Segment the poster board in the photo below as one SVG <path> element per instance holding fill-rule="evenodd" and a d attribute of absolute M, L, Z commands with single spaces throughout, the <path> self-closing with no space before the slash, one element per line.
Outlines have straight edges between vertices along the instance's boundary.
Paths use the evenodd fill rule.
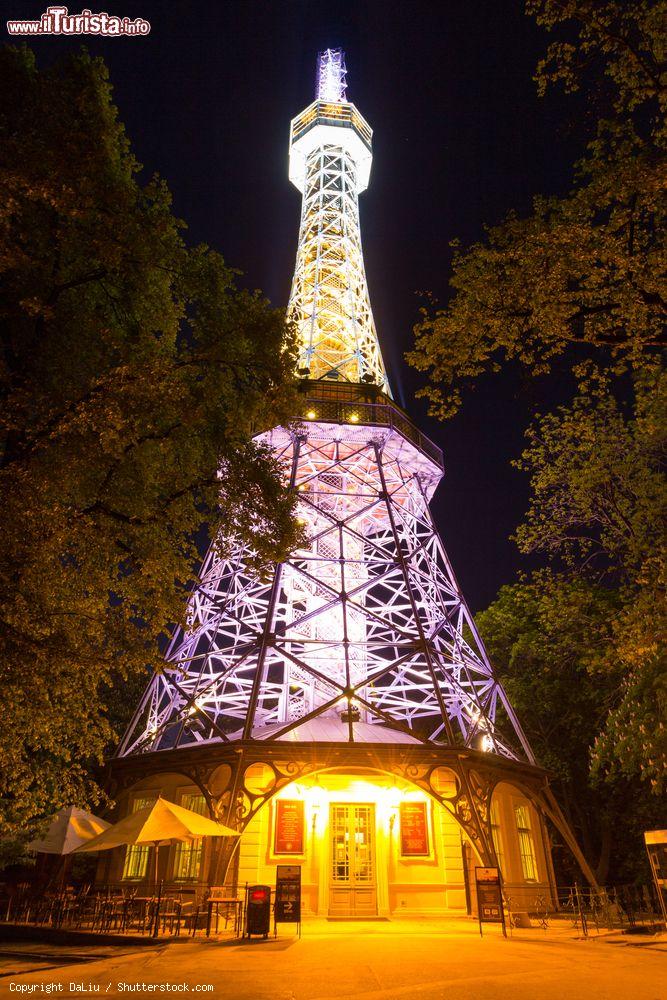
<path fill-rule="evenodd" d="M 501 923 L 504 936 L 506 936 L 506 931 L 500 872 L 497 867 L 475 867 L 475 876 L 477 895 L 478 916 L 481 936 L 483 923 Z"/>
<path fill-rule="evenodd" d="M 279 923 L 298 923 L 300 935 L 301 913 L 301 867 L 297 865 L 278 865 L 276 873 L 276 889 L 274 909 L 274 918 L 275 926 Z"/>
<path fill-rule="evenodd" d="M 406 801 L 399 804 L 400 836 L 400 852 L 402 857 L 411 858 L 416 857 L 428 857 L 430 853 L 428 830 L 428 816 L 427 803 L 422 801 Z"/>
<path fill-rule="evenodd" d="M 303 800 L 287 800 L 279 799 L 275 801 L 274 822 L 274 855 L 302 855 L 304 851 L 304 805 Z"/>
<path fill-rule="evenodd" d="M 650 865 L 663 917 L 667 923 L 667 830 L 658 830 L 644 832 L 644 838 L 649 858 Z"/>

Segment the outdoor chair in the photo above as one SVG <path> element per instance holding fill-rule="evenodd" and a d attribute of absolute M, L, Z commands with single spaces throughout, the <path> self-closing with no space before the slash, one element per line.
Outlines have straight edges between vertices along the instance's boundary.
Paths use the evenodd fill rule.
<path fill-rule="evenodd" d="M 191 906 L 186 914 L 185 912 L 183 922 L 189 936 L 195 937 L 198 930 L 205 930 L 207 917 L 205 908 L 200 901 L 194 901 Z"/>
<path fill-rule="evenodd" d="M 160 918 L 163 934 L 167 932 L 168 925 L 170 935 L 174 932 L 174 927 L 179 928 L 182 908 L 182 901 L 180 896 L 168 895 L 162 898 L 160 909 Z"/>
<path fill-rule="evenodd" d="M 25 923 L 29 922 L 31 912 L 34 912 L 35 902 L 31 891 L 32 889 L 31 883 L 18 883 L 11 892 L 7 913 L 7 920 L 16 923 Z"/>
<path fill-rule="evenodd" d="M 176 905 L 176 913 L 173 923 L 175 926 L 176 935 L 180 936 L 182 926 L 186 929 L 190 928 L 194 924 L 196 928 L 197 917 L 200 911 L 199 898 L 199 892 L 194 888 L 187 888 L 181 887 L 175 895 Z"/>
<path fill-rule="evenodd" d="M 76 904 L 76 897 L 74 893 L 71 889 L 67 889 L 54 895 L 49 916 L 49 921 L 53 926 L 58 928 L 69 921 L 74 911 Z"/>
<path fill-rule="evenodd" d="M 79 888 L 78 891 L 73 892 L 70 905 L 66 917 L 67 922 L 72 926 L 80 926 L 80 916 L 85 909 L 88 897 L 90 893 L 91 886 L 88 884 Z"/>
<path fill-rule="evenodd" d="M 0 883 L 0 919 L 9 920 L 9 913 L 12 895 L 10 887 L 5 883 Z"/>
<path fill-rule="evenodd" d="M 92 894 L 88 885 L 87 891 L 79 896 L 72 914 L 72 923 L 76 928 L 80 928 L 85 925 L 90 926 L 94 925 L 96 915 L 99 905 L 99 899 L 97 894 Z"/>
<path fill-rule="evenodd" d="M 102 933 L 107 933 L 112 930 L 118 930 L 122 920 L 124 900 L 122 896 L 115 896 L 102 899 L 95 915 L 92 929 Z"/>
<path fill-rule="evenodd" d="M 53 892 L 45 891 L 31 893 L 26 921 L 43 925 L 52 923 L 57 906 L 57 894 Z"/>

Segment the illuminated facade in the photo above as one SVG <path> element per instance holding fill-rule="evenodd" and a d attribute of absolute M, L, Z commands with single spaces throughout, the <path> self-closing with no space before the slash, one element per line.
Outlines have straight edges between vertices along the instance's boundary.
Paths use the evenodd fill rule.
<path fill-rule="evenodd" d="M 197 803 L 242 833 L 237 851 L 207 843 L 162 857 L 166 878 L 215 884 L 225 881 L 273 882 L 276 863 L 287 860 L 302 865 L 307 911 L 335 916 L 475 910 L 472 867 L 502 862 L 505 878 L 522 907 L 539 891 L 548 893 L 552 880 L 543 819 L 549 816 L 576 852 L 576 847 L 481 642 L 430 514 L 429 502 L 443 474 L 442 455 L 392 400 L 373 320 L 364 270 L 357 199 L 369 182 L 372 131 L 354 106 L 346 101 L 344 56 L 338 49 L 319 55 L 316 100 L 291 123 L 290 178 L 303 194 L 298 250 L 288 313 L 298 330 L 304 402 L 299 424 L 262 434 L 282 460 L 289 483 L 299 494 L 298 512 L 309 540 L 264 581 L 252 574 L 242 546 L 223 558 L 212 548 L 189 606 L 188 628 L 174 636 L 164 664 L 153 678 L 120 747 L 113 771 L 128 808 L 153 793 Z M 127 855 L 121 876 L 141 880 L 142 858 Z"/>

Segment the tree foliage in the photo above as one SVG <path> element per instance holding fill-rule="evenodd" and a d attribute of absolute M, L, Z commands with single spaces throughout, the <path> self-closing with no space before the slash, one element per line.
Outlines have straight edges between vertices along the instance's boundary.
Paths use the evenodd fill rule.
<path fill-rule="evenodd" d="M 667 673 L 665 666 L 665 641 L 667 637 L 667 573 L 664 526 L 667 521 L 667 482 L 664 475 L 667 446 L 667 376 L 658 366 L 636 381 L 634 406 L 622 406 L 611 392 L 607 376 L 588 367 L 580 369 L 580 387 L 571 404 L 541 418 L 528 431 L 528 446 L 516 465 L 530 474 L 531 494 L 528 514 L 515 534 L 520 548 L 526 554 L 545 553 L 551 562 L 563 567 L 573 580 L 605 585 L 615 596 L 617 612 L 610 621 L 607 659 L 609 678 L 614 678 L 616 696 L 604 700 L 607 714 L 592 750 L 596 771 L 641 775 L 657 793 L 663 792 L 667 778 Z M 593 649 L 599 638 L 593 629 L 590 640 Z"/>
<path fill-rule="evenodd" d="M 617 656 L 617 627 L 624 616 L 623 603 L 616 592 L 583 580 L 574 580 L 549 571 L 540 571 L 531 578 L 501 589 L 494 603 L 476 619 L 492 658 L 503 665 L 503 681 L 539 760 L 553 775 L 563 808 L 600 880 L 633 878 L 643 859 L 642 830 L 661 822 L 659 801 L 640 794 L 630 779 L 618 775 L 612 783 L 590 773 L 590 757 L 601 730 L 607 725 L 608 713 L 617 700 L 618 686 L 624 675 L 624 666 Z M 558 874 L 568 880 L 577 873 L 567 870 Z M 559 864 L 568 865 L 568 858 L 564 855 Z"/>
<path fill-rule="evenodd" d="M 487 228 L 484 241 L 456 252 L 453 263 L 452 296 L 445 309 L 426 309 L 416 329 L 415 349 L 407 356 L 414 366 L 429 376 L 422 394 L 428 397 L 433 412 L 447 418 L 460 407 L 462 387 L 511 359 L 536 375 L 550 371 L 555 358 L 567 359 L 573 347 L 609 351 L 615 371 L 641 367 L 649 351 L 664 343 L 667 314 L 665 120 L 667 105 L 667 75 L 664 1 L 640 0 L 625 4 L 588 0 L 528 0 L 527 10 L 549 29 L 574 28 L 574 41 L 555 41 L 539 65 L 536 78 L 541 92 L 550 84 L 561 81 L 569 91 L 588 86 L 590 103 L 606 109 L 576 170 L 576 185 L 567 197 L 539 196 L 527 218 L 511 213 L 502 224 Z"/>
<path fill-rule="evenodd" d="M 667 8 L 663 0 L 527 0 L 526 11 L 555 36 L 536 70 L 538 91 L 561 83 L 567 92 L 582 90 L 595 126 L 567 196 L 538 196 L 526 218 L 512 213 L 499 225 L 488 228 L 482 242 L 456 251 L 448 305 L 424 309 L 409 361 L 429 377 L 423 392 L 437 415 L 447 418 L 458 410 L 464 393 L 481 376 L 515 363 L 535 377 L 569 370 L 578 387 L 572 401 L 555 412 L 536 417 L 517 467 L 530 476 L 530 507 L 514 538 L 524 554 L 541 557 L 576 594 L 592 594 L 591 588 L 604 588 L 610 602 L 606 615 L 579 636 L 577 658 L 583 702 L 600 687 L 600 707 L 588 712 L 584 755 L 574 726 L 550 748 L 539 740 L 552 768 L 568 762 L 570 753 L 591 757 L 593 773 L 614 785 L 638 775 L 658 794 L 664 789 L 667 772 L 667 672 L 665 668 L 665 446 L 667 438 L 664 371 L 661 364 L 667 314 L 666 192 Z M 525 621 L 520 609 L 521 590 L 504 590 L 486 618 L 502 626 L 494 610 L 512 608 L 524 626 L 535 663 L 569 706 L 571 690 L 563 659 L 544 648 L 535 655 L 536 622 L 544 612 L 539 600 L 547 601 L 564 634 L 573 626 L 567 603 L 554 598 L 552 576 L 537 576 L 530 586 L 535 620 Z M 527 685 L 526 719 L 539 710 L 539 693 Z M 603 661 L 598 662 L 600 633 L 605 634 Z M 514 628 L 512 650 L 524 642 Z M 584 667 L 589 661 L 598 663 L 590 675 Z"/>
<path fill-rule="evenodd" d="M 259 570 L 294 547 L 299 530 L 292 518 L 294 499 L 283 485 L 279 463 L 252 436 L 290 418 L 294 412 L 294 344 L 281 316 L 258 295 L 240 290 L 221 256 L 204 246 L 189 247 L 171 208 L 169 191 L 158 177 L 144 182 L 113 103 L 104 63 L 81 54 L 40 72 L 29 50 L 6 49 L 0 56 L 0 328 L 2 339 L 2 451 L 0 472 L 4 519 L 1 538 L 0 659 L 0 799 L 5 827 L 12 831 L 65 802 L 94 805 L 100 794 L 88 773 L 113 738 L 106 706 L 155 659 L 158 639 L 171 624 L 183 621 L 185 588 L 191 583 L 200 527 L 204 519 L 223 547 L 232 536 L 252 545 Z"/>
<path fill-rule="evenodd" d="M 570 569 L 603 581 L 632 586 L 663 575 L 660 566 L 664 519 L 667 514 L 667 486 L 664 466 L 667 447 L 667 377 L 658 367 L 635 382 L 634 405 L 620 403 L 612 391 L 605 373 L 588 365 L 579 367 L 579 388 L 571 403 L 541 417 L 526 432 L 528 444 L 516 466 L 530 475 L 531 493 L 527 516 L 515 535 L 523 553 L 546 553 L 550 559 L 558 559 Z"/>

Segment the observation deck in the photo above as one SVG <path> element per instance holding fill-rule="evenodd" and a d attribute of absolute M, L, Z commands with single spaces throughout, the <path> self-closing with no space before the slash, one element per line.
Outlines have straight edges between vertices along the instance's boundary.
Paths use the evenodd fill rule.
<path fill-rule="evenodd" d="M 372 131 L 369 125 L 353 104 L 349 103 L 335 103 L 316 100 L 291 122 L 290 144 L 295 142 L 317 125 L 324 125 L 341 126 L 353 129 L 365 145 L 369 152 L 371 151 Z"/>
<path fill-rule="evenodd" d="M 304 397 L 304 403 L 300 417 L 305 423 L 318 422 L 364 427 L 373 426 L 396 431 L 412 444 L 444 473 L 443 451 L 417 428 L 402 408 L 376 386 L 303 379 L 299 388 Z"/>
<path fill-rule="evenodd" d="M 289 179 L 303 193 L 305 184 L 306 166 L 309 155 L 322 146 L 342 147 L 350 155 L 356 166 L 356 192 L 361 194 L 368 186 L 372 160 L 372 129 L 353 104 L 348 102 L 338 103 L 316 100 L 291 121 Z"/>

